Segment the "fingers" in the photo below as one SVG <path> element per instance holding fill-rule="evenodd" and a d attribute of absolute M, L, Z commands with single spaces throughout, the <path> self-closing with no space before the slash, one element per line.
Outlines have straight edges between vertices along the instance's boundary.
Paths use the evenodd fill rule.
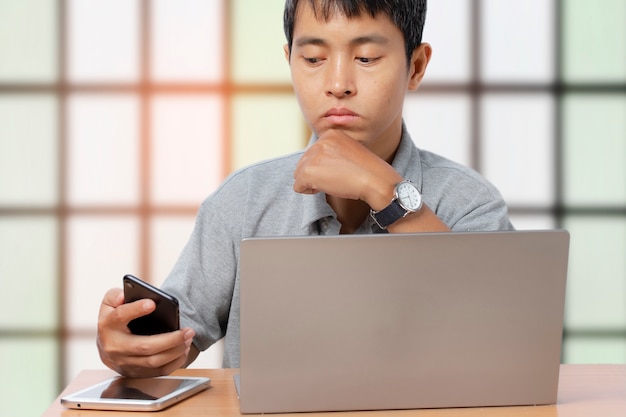
<path fill-rule="evenodd" d="M 112 369 L 126 376 L 139 377 L 147 377 L 161 375 L 166 375 L 185 365 L 195 333 L 192 329 L 186 328 L 174 332 L 148 336 L 142 336 L 119 332 L 103 332 L 99 333 L 97 341 L 99 353 L 103 362 Z"/>
<path fill-rule="evenodd" d="M 330 178 L 334 176 L 336 167 L 335 161 L 341 161 L 345 169 L 346 160 L 336 153 L 335 145 L 329 139 L 319 138 L 317 142 L 307 149 L 300 159 L 294 172 L 294 191 L 299 193 L 312 194 L 322 191 L 327 192 L 329 187 L 326 186 Z"/>
<path fill-rule="evenodd" d="M 185 365 L 195 331 L 188 329 L 184 329 L 178 331 L 159 335 L 145 336 L 130 335 L 119 339 L 120 345 L 116 344 L 118 350 L 113 356 L 120 372 L 125 375 L 132 376 L 147 376 L 166 375 Z"/>
<path fill-rule="evenodd" d="M 173 346 L 166 350 L 157 352 L 148 356 L 141 356 L 133 358 L 140 364 L 145 365 L 151 369 L 158 370 L 159 374 L 163 375 L 168 374 L 185 365 L 187 358 L 189 354 L 193 336 L 187 338 L 187 334 L 195 335 L 194 331 L 186 332 L 190 328 L 182 331 L 183 333 L 183 339 L 182 343 L 178 340 L 178 336 Z"/>

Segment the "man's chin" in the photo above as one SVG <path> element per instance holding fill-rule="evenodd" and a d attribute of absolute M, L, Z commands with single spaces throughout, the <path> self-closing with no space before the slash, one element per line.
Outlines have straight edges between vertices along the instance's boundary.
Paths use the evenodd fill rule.
<path fill-rule="evenodd" d="M 359 130 L 353 127 L 333 125 L 334 126 L 329 126 L 322 129 L 316 130 L 316 136 L 321 137 L 325 135 L 337 134 L 362 142 L 361 138 L 363 135 L 359 131 Z"/>

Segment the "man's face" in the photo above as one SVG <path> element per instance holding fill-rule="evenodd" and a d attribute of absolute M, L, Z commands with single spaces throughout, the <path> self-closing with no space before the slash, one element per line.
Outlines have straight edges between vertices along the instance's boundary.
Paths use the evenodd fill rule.
<path fill-rule="evenodd" d="M 327 22 L 315 17 L 308 1 L 300 1 L 294 30 L 290 61 L 291 74 L 296 95 L 304 116 L 312 130 L 319 136 L 331 129 L 340 130 L 362 143 L 384 159 L 395 151 L 401 135 L 402 107 L 407 89 L 416 89 L 422 76 L 414 76 L 414 63 L 407 64 L 403 33 L 395 26 L 387 16 L 381 14 L 374 18 L 366 13 L 357 18 L 349 19 L 338 13 Z"/>

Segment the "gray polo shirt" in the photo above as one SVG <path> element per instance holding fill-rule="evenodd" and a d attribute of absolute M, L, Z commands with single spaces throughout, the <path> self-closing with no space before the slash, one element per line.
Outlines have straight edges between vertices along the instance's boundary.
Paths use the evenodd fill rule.
<path fill-rule="evenodd" d="M 257 236 L 337 235 L 341 227 L 332 208 L 326 203 L 325 194 L 307 195 L 293 192 L 293 172 L 303 152 L 293 154 L 259 163 L 233 173 L 200 207 L 194 230 L 178 261 L 162 287 L 179 299 L 181 310 L 181 326 L 193 328 L 196 332 L 194 343 L 199 350 L 204 350 L 225 336 L 224 367 L 239 367 L 239 246 L 242 238 Z M 403 135 L 392 166 L 405 178 L 417 184 L 423 195 L 424 202 L 454 231 L 508 230 L 513 228 L 508 218 L 507 208 L 498 191 L 475 171 L 429 152 L 418 149 L 404 128 Z M 377 233 L 382 232 L 368 216 L 355 233 Z"/>

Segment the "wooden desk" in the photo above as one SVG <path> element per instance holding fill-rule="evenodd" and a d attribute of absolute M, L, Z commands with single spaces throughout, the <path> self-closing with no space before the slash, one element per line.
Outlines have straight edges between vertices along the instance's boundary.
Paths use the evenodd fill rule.
<path fill-rule="evenodd" d="M 581 416 L 622 417 L 626 416 L 626 365 L 561 365 L 558 404 L 550 406 L 506 407 L 451 409 L 408 410 L 385 411 L 295 414 L 300 417 L 314 417 L 323 415 L 337 417 L 377 417 L 381 416 L 400 417 L 412 416 L 423 417 L 438 417 L 509 416 L 513 417 L 546 416 L 568 417 Z M 137 417 L 141 415 L 151 415 L 155 417 L 194 416 L 241 416 L 232 376 L 239 370 L 227 369 L 213 369 L 207 370 L 189 369 L 176 371 L 174 375 L 207 376 L 213 380 L 211 388 L 161 412 L 155 413 L 92 411 L 82 410 L 68 410 L 61 406 L 58 397 L 42 417 L 74 416 L 93 417 L 105 416 L 124 417 Z M 113 372 L 104 370 L 82 372 L 63 392 L 59 397 L 115 375 Z M 294 414 L 277 414 L 277 417 L 293 416 Z"/>

